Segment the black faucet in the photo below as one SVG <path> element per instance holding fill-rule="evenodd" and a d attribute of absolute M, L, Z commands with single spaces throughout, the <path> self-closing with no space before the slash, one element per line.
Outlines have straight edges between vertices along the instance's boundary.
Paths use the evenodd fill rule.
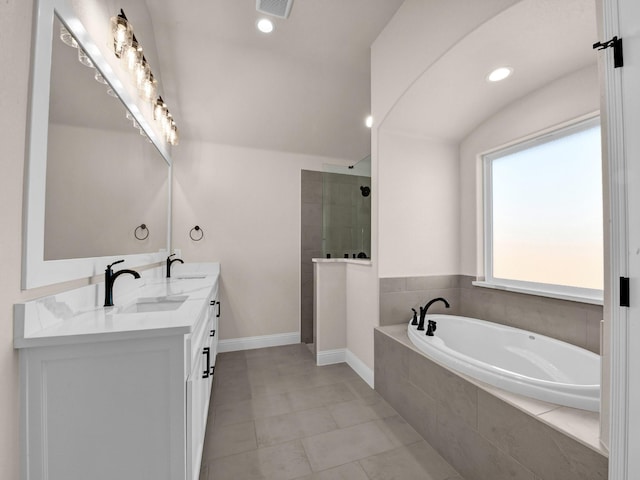
<path fill-rule="evenodd" d="M 169 255 L 166 260 L 166 278 L 170 278 L 171 276 L 171 267 L 172 263 L 177 262 L 184 264 L 183 260 L 178 258 L 174 259 L 170 259 L 176 254 L 174 253 L 170 255 Z"/>
<path fill-rule="evenodd" d="M 105 272 L 105 301 L 104 306 L 106 307 L 113 306 L 113 286 L 117 278 L 122 274 L 130 274 L 134 276 L 134 278 L 140 278 L 139 273 L 133 270 L 124 269 L 118 271 L 114 273 L 112 267 L 117 264 L 124 262 L 124 259 L 115 262 L 107 266 Z"/>
<path fill-rule="evenodd" d="M 439 297 L 429 301 L 424 307 L 420 307 L 420 320 L 418 325 L 417 330 L 424 330 L 425 316 L 426 318 L 427 311 L 432 304 L 441 301 L 444 303 L 446 308 L 450 308 L 450 305 L 447 300 L 441 297 Z M 436 327 L 436 322 L 430 320 L 428 324 L 427 331 L 427 335 L 432 337 Z"/>
<path fill-rule="evenodd" d="M 411 325 L 418 325 L 417 312 L 414 308 L 411 308 L 411 309 L 413 312 L 413 316 L 412 320 Z"/>

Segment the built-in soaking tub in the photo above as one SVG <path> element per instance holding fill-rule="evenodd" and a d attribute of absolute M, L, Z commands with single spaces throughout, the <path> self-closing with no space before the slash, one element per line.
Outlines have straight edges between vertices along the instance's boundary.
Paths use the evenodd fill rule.
<path fill-rule="evenodd" d="M 433 314 L 426 317 L 425 331 L 418 331 L 416 326 L 409 324 L 408 335 L 412 343 L 427 356 L 450 368 L 502 389 L 552 403 L 593 411 L 599 411 L 600 383 L 600 356 L 579 347 L 541 335 L 491 322 L 458 316 Z M 437 321 L 437 329 L 432 337 L 425 335 L 427 320 Z"/>

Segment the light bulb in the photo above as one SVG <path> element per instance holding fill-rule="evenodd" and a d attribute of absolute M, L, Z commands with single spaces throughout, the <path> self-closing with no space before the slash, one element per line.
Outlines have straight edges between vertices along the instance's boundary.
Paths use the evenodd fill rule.
<path fill-rule="evenodd" d="M 513 72 L 513 69 L 510 67 L 501 67 L 494 70 L 486 77 L 488 82 L 498 82 L 503 80 L 510 76 Z"/>
<path fill-rule="evenodd" d="M 129 71 L 135 73 L 138 64 L 142 63 L 143 53 L 142 49 L 136 41 L 132 41 L 132 44 L 126 48 L 125 57 L 127 67 Z"/>
<path fill-rule="evenodd" d="M 114 54 L 120 59 L 126 50 L 131 44 L 133 37 L 132 27 L 124 16 L 119 15 L 111 18 L 111 30 L 112 28 Z"/>
<path fill-rule="evenodd" d="M 156 95 L 157 91 L 157 82 L 152 74 L 149 70 L 149 74 L 144 81 L 143 90 L 143 96 L 146 101 L 152 101 Z"/>
<path fill-rule="evenodd" d="M 174 123 L 171 128 L 171 129 L 168 140 L 169 143 L 174 146 L 178 145 L 179 141 L 178 131 L 177 127 Z"/>
<path fill-rule="evenodd" d="M 369 116 L 367 116 L 365 120 L 365 124 L 367 128 L 372 128 L 373 124 L 373 118 L 370 114 Z"/>
<path fill-rule="evenodd" d="M 274 29 L 274 25 L 272 21 L 266 18 L 261 18 L 257 23 L 257 29 L 263 33 L 271 33 Z"/>

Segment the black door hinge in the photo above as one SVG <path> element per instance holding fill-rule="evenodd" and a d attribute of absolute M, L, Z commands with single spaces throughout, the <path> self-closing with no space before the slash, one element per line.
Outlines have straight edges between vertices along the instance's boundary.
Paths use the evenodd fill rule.
<path fill-rule="evenodd" d="M 615 36 L 611 40 L 604 42 L 598 42 L 593 45 L 593 49 L 602 50 L 609 48 L 614 48 L 614 68 L 623 67 L 624 63 L 623 60 L 623 56 L 622 39 Z"/>
<path fill-rule="evenodd" d="M 620 306 L 625 307 L 630 307 L 630 294 L 629 277 L 620 277 Z"/>

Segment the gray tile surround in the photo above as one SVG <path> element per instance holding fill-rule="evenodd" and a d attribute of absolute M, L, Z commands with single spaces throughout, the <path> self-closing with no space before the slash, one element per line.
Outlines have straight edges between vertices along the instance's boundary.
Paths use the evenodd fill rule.
<path fill-rule="evenodd" d="M 301 340 L 305 343 L 313 343 L 313 269 L 312 258 L 320 258 L 322 254 L 322 210 L 323 188 L 323 173 L 318 171 L 301 170 L 301 295 Z"/>
<path fill-rule="evenodd" d="M 431 361 L 413 349 L 404 329 L 398 326 L 376 328 L 375 335 L 375 379 L 376 391 L 415 428 L 436 451 L 467 480 L 492 480 L 515 479 L 538 480 L 602 480 L 607 478 L 607 459 L 600 453 L 551 427 L 533 415 L 494 395 L 490 389 L 481 388 Z M 540 418 L 550 415 L 543 402 L 534 402 L 533 408 L 540 412 Z"/>
<path fill-rule="evenodd" d="M 446 298 L 452 307 L 446 311 L 441 303 L 434 304 L 430 312 L 462 315 L 486 320 L 519 328 L 561 340 L 598 353 L 600 348 L 600 321 L 603 315 L 603 310 L 600 306 L 472 286 L 473 277 L 458 275 L 382 278 L 379 285 L 380 293 L 380 326 L 404 323 L 412 316 L 411 308 L 419 309 L 427 300 L 440 296 Z"/>

